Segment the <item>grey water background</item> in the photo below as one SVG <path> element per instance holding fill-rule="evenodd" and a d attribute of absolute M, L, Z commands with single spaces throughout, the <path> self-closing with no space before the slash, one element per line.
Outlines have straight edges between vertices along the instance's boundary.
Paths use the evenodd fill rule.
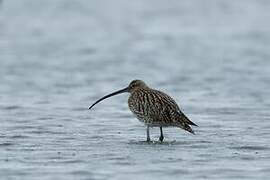
<path fill-rule="evenodd" d="M 264 0 L 215 0 L 184 0 L 180 1 L 142 0 L 133 1 L 123 0 L 112 1 L 30 0 L 2 0 L 0 6 L 0 179 L 230 179 L 268 179 L 270 175 L 270 25 L 270 1 Z M 194 128 L 196 135 L 191 135 L 178 128 L 164 128 L 165 142 L 161 144 L 157 142 L 159 135 L 158 128 L 151 130 L 151 136 L 154 142 L 150 144 L 146 143 L 145 127 L 133 117 L 127 106 L 128 94 L 116 96 L 97 105 L 92 111 L 88 110 L 89 105 L 102 96 L 126 86 L 132 79 L 142 79 L 150 86 L 168 93 L 176 100 L 187 116 L 200 126 Z"/>

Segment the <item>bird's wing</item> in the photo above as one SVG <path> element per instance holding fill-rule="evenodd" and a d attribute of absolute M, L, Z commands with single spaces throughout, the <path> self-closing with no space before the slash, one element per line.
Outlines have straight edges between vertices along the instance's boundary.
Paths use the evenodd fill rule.
<path fill-rule="evenodd" d="M 175 102 L 173 98 L 172 98 L 168 95 L 160 91 L 157 91 L 156 89 L 156 93 L 161 94 L 159 95 L 165 97 L 164 100 L 169 107 L 170 108 L 168 108 L 170 112 L 168 113 L 171 113 L 172 117 L 177 117 L 175 118 L 179 120 L 177 121 L 183 121 L 189 125 L 198 126 L 190 120 L 189 119 L 180 109 L 176 102 Z"/>
<path fill-rule="evenodd" d="M 197 125 L 187 118 L 187 116 L 181 111 L 179 107 L 176 103 L 171 97 L 164 93 L 160 91 L 155 91 L 156 96 L 159 101 L 159 105 L 160 103 L 162 107 L 159 108 L 160 110 L 158 115 L 159 119 L 159 121 L 163 121 L 166 123 L 174 125 L 179 127 L 189 132 L 194 134 L 194 132 L 190 126 L 191 125 L 197 126 Z"/>
<path fill-rule="evenodd" d="M 154 90 L 154 91 L 158 96 L 163 97 L 162 100 L 168 104 L 172 106 L 172 108 L 176 110 L 176 111 L 180 111 L 180 108 L 173 98 L 170 97 L 170 96 L 163 92 L 162 91 Z"/>

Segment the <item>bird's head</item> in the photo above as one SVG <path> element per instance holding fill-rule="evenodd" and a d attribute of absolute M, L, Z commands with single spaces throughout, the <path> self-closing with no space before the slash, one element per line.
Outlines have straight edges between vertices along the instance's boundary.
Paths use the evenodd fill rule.
<path fill-rule="evenodd" d="M 141 80 L 134 80 L 129 84 L 128 88 L 128 92 L 132 93 L 133 92 L 139 89 L 148 88 L 148 86 Z"/>
<path fill-rule="evenodd" d="M 145 88 L 149 88 L 148 87 L 142 80 L 133 80 L 129 85 L 129 86 L 123 89 L 116 91 L 101 98 L 91 105 L 89 108 L 90 109 L 95 105 L 101 101 L 105 99 L 113 96 L 116 95 L 127 92 L 132 93 L 136 91 L 137 90 Z"/>

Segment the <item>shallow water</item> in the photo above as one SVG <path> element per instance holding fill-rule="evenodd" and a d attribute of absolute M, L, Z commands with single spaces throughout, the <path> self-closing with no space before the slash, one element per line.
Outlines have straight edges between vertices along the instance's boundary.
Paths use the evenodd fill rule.
<path fill-rule="evenodd" d="M 0 6 L 0 171 L 1 179 L 168 179 L 267 179 L 270 174 L 270 90 L 270 46 L 269 1 L 229 1 L 225 0 L 211 1 L 190 0 L 165 2 L 160 0 L 142 1 L 81 1 L 51 0 L 41 1 L 27 0 L 21 1 L 3 0 Z M 98 98 L 115 90 L 125 87 L 133 79 L 143 79 L 152 87 L 162 90 L 174 97 L 184 111 L 199 127 L 194 128 L 196 135 L 192 135 L 176 128 L 164 128 L 165 143 L 157 142 L 159 134 L 158 128 L 151 129 L 152 143 L 145 142 L 145 127 L 133 117 L 127 106 L 127 94 L 111 98 L 96 106 L 92 111 L 88 110 L 89 105 Z"/>

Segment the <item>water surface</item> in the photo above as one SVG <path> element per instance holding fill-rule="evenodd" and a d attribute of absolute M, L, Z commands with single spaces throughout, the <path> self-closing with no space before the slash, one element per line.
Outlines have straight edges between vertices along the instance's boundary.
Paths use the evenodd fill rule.
<path fill-rule="evenodd" d="M 26 0 L 22 1 L 4 0 L 0 5 L 0 169 L 1 179 L 155 179 L 267 179 L 270 174 L 270 111 L 270 33 L 269 14 L 270 2 L 261 0 L 229 1 L 225 0 L 211 1 L 190 0 L 165 2 L 160 0 L 142 1 L 82 1 L 50 0 L 42 1 Z M 88 110 L 89 105 L 98 98 L 106 94 L 124 87 L 133 79 L 144 79 L 150 86 L 169 93 L 180 105 L 183 110 L 199 127 L 195 127 L 195 136 L 176 128 L 164 128 L 165 143 L 157 142 L 159 134 L 158 128 L 150 130 L 153 143 L 146 143 L 145 127 L 134 118 L 128 108 L 127 103 L 128 94 L 111 98 L 94 107 L 92 111 Z"/>

